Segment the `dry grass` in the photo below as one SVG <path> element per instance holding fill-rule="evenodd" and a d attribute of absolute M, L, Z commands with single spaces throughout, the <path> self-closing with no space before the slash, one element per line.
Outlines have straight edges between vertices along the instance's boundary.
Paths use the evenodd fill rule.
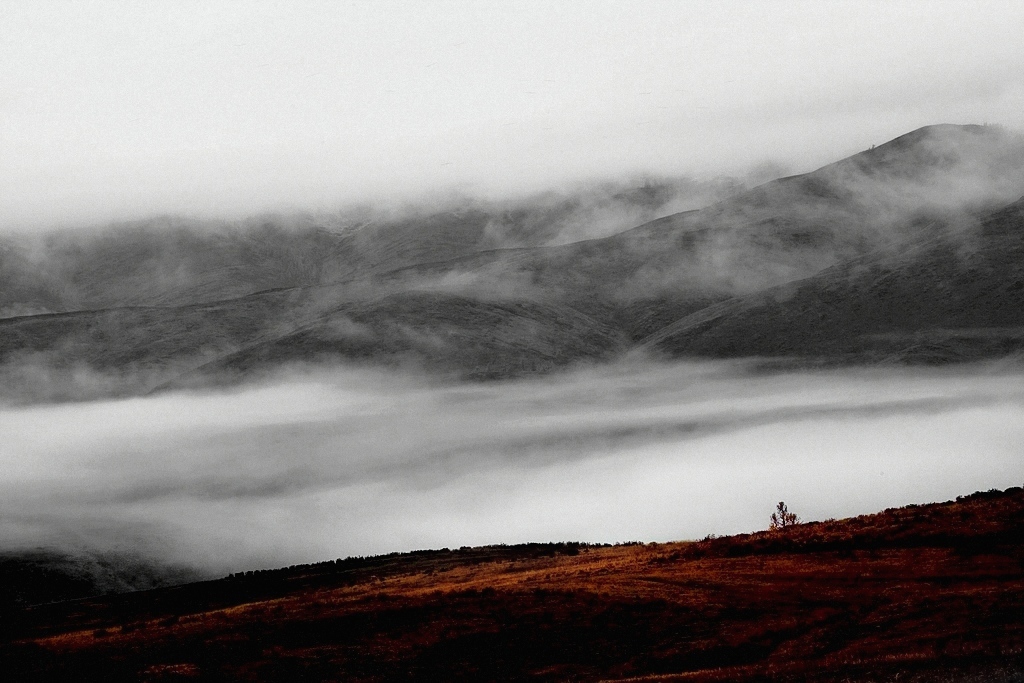
<path fill-rule="evenodd" d="M 25 678 L 97 677 L 106 680 L 640 680 L 734 681 L 851 680 L 992 680 L 1018 672 L 1024 659 L 1024 491 L 985 493 L 939 505 L 902 508 L 856 519 L 799 525 L 786 530 L 697 542 L 596 547 L 562 544 L 435 551 L 324 563 L 136 594 L 32 608 L 9 616 L 3 656 Z"/>

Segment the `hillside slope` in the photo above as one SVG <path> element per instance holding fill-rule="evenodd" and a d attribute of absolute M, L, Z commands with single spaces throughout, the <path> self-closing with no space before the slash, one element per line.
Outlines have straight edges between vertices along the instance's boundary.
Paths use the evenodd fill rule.
<path fill-rule="evenodd" d="M 197 581 L 205 577 L 200 572 L 182 567 L 157 565 L 138 556 L 122 553 L 71 552 L 44 548 L 26 550 L 7 550 L 0 552 L 0 614 L 28 605 L 67 601 L 99 595 L 136 591 Z"/>
<path fill-rule="evenodd" d="M 619 232 L 663 214 L 678 203 L 705 202 L 737 191 L 733 183 L 718 181 L 702 183 L 685 179 L 639 179 L 628 182 L 577 188 L 502 202 L 449 198 L 435 204 L 404 207 L 358 207 L 332 214 L 265 215 L 235 222 L 176 217 L 160 217 L 109 226 L 58 231 L 35 237 L 0 235 L 0 318 L 37 313 L 55 313 L 134 306 L 178 306 L 240 297 L 268 289 L 315 286 L 371 277 L 383 272 L 420 263 L 442 261 L 496 248 L 533 247 Z"/>
<path fill-rule="evenodd" d="M 902 244 L 933 235 L 936 221 L 952 227 L 999 209 L 1024 194 L 1024 138 L 993 128 L 978 126 L 929 126 L 812 172 L 775 180 L 697 211 L 674 214 L 609 237 L 546 248 L 486 251 L 451 261 L 419 264 L 401 272 L 406 275 L 478 274 L 478 282 L 504 283 L 515 291 L 555 292 L 563 298 L 595 297 L 622 302 L 655 297 L 687 297 L 700 293 L 722 296 L 748 293 L 813 275 L 823 269 L 883 248 L 899 249 Z"/>
<path fill-rule="evenodd" d="M 672 355 L 727 356 L 783 356 L 808 359 L 846 359 L 875 362 L 951 362 L 1001 356 L 1024 349 L 1024 199 L 987 216 L 979 225 L 957 232 L 944 231 L 936 221 L 934 234 L 907 245 L 835 266 L 804 280 L 721 303 L 666 326 L 644 341 L 644 346 Z"/>
<path fill-rule="evenodd" d="M 923 682 L 1016 680 L 1024 671 L 1024 491 L 1018 488 L 976 494 L 945 503 L 900 508 L 858 518 L 802 524 L 779 531 L 685 543 L 590 546 L 583 544 L 538 544 L 428 551 L 350 559 L 235 575 L 213 582 L 15 610 L 5 615 L 0 655 L 9 673 L 24 679 L 127 680 L 189 678 L 193 680 L 522 680 L 773 681 L 910 680 Z"/>
<path fill-rule="evenodd" d="M 241 229 L 210 226 L 206 233 L 168 221 L 51 244 L 50 257 L 12 250 L 0 252 L 0 290 L 8 316 L 0 321 L 0 400 L 31 400 L 137 394 L 178 382 L 192 384 L 266 372 L 293 362 L 349 362 L 408 367 L 449 377 L 501 379 L 612 359 L 636 349 L 671 357 L 764 356 L 811 363 L 956 362 L 1015 355 L 1024 349 L 1024 219 L 1018 199 L 1024 192 L 1024 138 L 993 127 L 930 126 L 804 175 L 778 179 L 700 209 L 673 214 L 609 236 L 563 243 L 568 217 L 595 216 L 599 203 L 555 202 L 501 212 L 472 208 L 358 223 L 336 232 L 302 219 L 288 228 L 270 222 Z M 667 206 L 664 191 L 628 194 L 615 207 L 632 207 L 617 219 Z"/>

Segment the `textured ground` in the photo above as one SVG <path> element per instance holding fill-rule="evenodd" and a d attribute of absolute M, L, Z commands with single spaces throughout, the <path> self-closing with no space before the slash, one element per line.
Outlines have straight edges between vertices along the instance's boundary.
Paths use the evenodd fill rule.
<path fill-rule="evenodd" d="M 131 594 L 25 608 L 5 614 L 1 658 L 17 680 L 335 680 L 339 681 L 488 680 L 887 681 L 1020 681 L 1024 664 L 1024 490 L 975 494 L 948 503 L 902 508 L 848 520 L 803 524 L 780 531 L 686 543 L 599 546 L 552 544 L 431 551 L 342 560 L 228 577 L 222 580 Z"/>

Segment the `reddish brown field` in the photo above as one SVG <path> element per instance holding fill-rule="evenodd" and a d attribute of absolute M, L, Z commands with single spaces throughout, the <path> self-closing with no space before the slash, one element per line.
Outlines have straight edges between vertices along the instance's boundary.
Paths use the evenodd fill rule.
<path fill-rule="evenodd" d="M 339 681 L 446 680 L 917 681 L 1024 681 L 1024 490 L 976 494 L 947 503 L 902 508 L 853 519 L 804 524 L 778 531 L 684 543 L 607 546 L 553 544 L 432 551 L 321 563 L 167 589 L 26 608 L 4 615 L 0 656 L 7 680 L 334 680 Z"/>

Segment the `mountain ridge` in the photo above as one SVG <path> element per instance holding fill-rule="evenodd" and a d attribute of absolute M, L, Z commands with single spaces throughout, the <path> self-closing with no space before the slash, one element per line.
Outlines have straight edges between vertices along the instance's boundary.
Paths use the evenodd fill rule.
<path fill-rule="evenodd" d="M 18 401 L 143 393 L 182 380 L 215 382 L 296 362 L 349 362 L 408 367 L 453 378 L 498 379 L 537 374 L 644 352 L 663 358 L 771 357 L 810 363 L 961 362 L 1019 355 L 1024 251 L 1024 138 L 996 127 L 942 125 L 926 127 L 807 173 L 773 180 L 698 209 L 673 213 L 606 236 L 564 243 L 495 247 L 481 236 L 520 222 L 527 240 L 552 234 L 543 221 L 606 205 L 598 198 L 522 210 L 506 223 L 479 208 L 437 213 L 418 220 L 365 221 L 339 234 L 317 227 L 291 232 L 272 223 L 257 224 L 240 243 L 219 227 L 204 237 L 170 224 L 165 250 L 160 232 L 135 232 L 123 245 L 112 231 L 60 267 L 83 273 L 93 254 L 105 255 L 90 266 L 99 274 L 113 273 L 130 253 L 152 268 L 127 270 L 126 280 L 76 276 L 61 284 L 66 301 L 118 303 L 59 315 L 35 310 L 46 303 L 30 286 L 5 288 L 9 310 L 29 312 L 0 319 L 0 376 L 6 379 L 2 399 Z M 204 256 L 205 239 L 226 245 L 210 257 L 228 280 L 188 280 Z M 10 267 L 12 251 L 0 265 L 0 280 L 18 280 Z M 667 207 L 657 189 L 635 201 Z M 129 293 L 115 301 L 111 293 L 126 285 Z M 236 251 L 240 261 L 222 261 Z"/>

